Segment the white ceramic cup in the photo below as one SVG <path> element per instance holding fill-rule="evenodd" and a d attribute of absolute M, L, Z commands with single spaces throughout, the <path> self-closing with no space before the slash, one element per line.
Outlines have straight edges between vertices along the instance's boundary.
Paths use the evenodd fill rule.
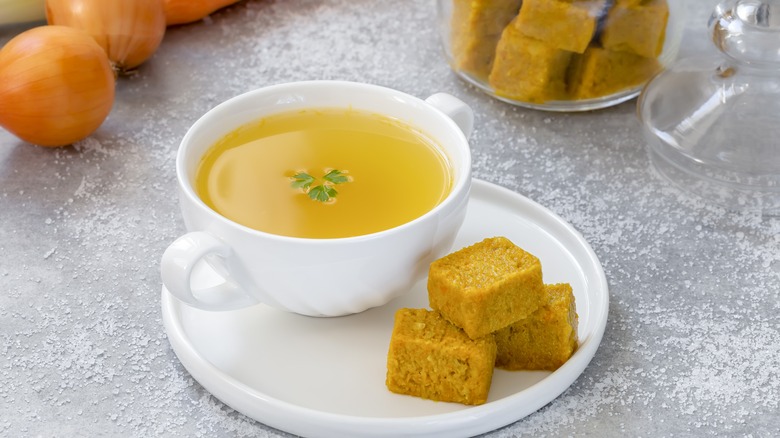
<path fill-rule="evenodd" d="M 308 81 L 271 86 L 239 95 L 210 110 L 189 129 L 179 147 L 176 164 L 181 209 L 188 232 L 170 245 L 162 256 L 161 271 L 164 287 L 176 297 L 195 307 L 210 310 L 230 310 L 262 303 L 279 309 L 312 316 L 337 316 L 355 313 L 383 304 L 407 292 L 415 283 L 426 275 L 430 262 L 448 252 L 465 216 L 471 184 L 471 157 L 467 138 L 473 127 L 473 113 L 467 105 L 453 96 L 441 93 L 422 100 L 398 91 L 373 85 L 339 81 Z M 419 218 L 385 231 L 348 238 L 314 239 L 280 236 L 248 228 L 223 217 L 205 204 L 198 196 L 194 188 L 196 170 L 204 153 L 223 136 L 241 126 L 269 115 L 304 108 L 353 108 L 390 116 L 418 129 L 436 142 L 448 157 L 454 179 L 451 192 L 441 203 Z M 221 284 L 203 285 L 193 279 L 196 266 L 204 262 L 225 280 Z"/>

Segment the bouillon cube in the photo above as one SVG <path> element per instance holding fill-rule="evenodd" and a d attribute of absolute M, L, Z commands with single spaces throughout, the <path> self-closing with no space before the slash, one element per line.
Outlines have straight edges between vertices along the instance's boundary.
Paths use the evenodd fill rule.
<path fill-rule="evenodd" d="M 452 187 L 452 171 L 445 153 L 425 134 L 402 122 L 383 115 L 351 109 L 324 108 L 315 110 L 310 109 L 276 114 L 241 127 L 222 138 L 203 157 L 196 175 L 196 190 L 203 201 L 224 217 L 250 228 L 278 235 L 306 238 L 340 238 L 364 235 L 399 226 L 425 214 L 446 198 Z"/>

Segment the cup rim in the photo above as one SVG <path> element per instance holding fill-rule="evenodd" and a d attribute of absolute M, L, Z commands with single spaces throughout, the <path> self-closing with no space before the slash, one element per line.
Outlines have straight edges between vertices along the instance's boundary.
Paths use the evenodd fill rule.
<path fill-rule="evenodd" d="M 176 173 L 179 190 L 199 209 L 204 211 L 213 220 L 225 223 L 246 233 L 273 240 L 291 242 L 298 242 L 317 245 L 372 240 L 387 234 L 395 234 L 426 220 L 459 200 L 462 193 L 467 197 L 470 189 L 472 157 L 468 140 L 460 128 L 451 118 L 422 99 L 392 88 L 372 84 L 340 80 L 309 80 L 281 83 L 257 88 L 232 97 L 220 103 L 203 114 L 190 126 L 179 144 L 176 159 Z M 280 235 L 252 228 L 232 220 L 216 212 L 199 197 L 187 175 L 186 164 L 186 154 L 197 131 L 208 125 L 220 113 L 241 102 L 252 99 L 256 96 L 292 89 L 300 89 L 323 86 L 350 87 L 359 91 L 388 94 L 411 102 L 425 109 L 451 129 L 465 149 L 464 158 L 459 167 L 453 169 L 457 177 L 448 195 L 440 202 L 421 216 L 397 226 L 371 233 L 354 236 L 333 238 L 310 238 Z M 425 133 L 419 126 L 413 126 Z"/>

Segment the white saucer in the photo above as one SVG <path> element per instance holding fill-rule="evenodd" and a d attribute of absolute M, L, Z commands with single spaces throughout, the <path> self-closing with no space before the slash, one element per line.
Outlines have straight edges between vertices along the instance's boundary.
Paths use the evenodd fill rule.
<path fill-rule="evenodd" d="M 467 218 L 452 250 L 501 234 L 541 259 L 545 283 L 569 282 L 574 290 L 579 318 L 579 348 L 572 358 L 555 372 L 512 372 L 496 369 L 487 404 L 471 407 L 458 404 L 431 401 L 391 393 L 385 388 L 386 357 L 395 309 L 402 307 L 428 307 L 425 282 L 418 283 L 408 294 L 384 306 L 355 315 L 337 318 L 313 318 L 282 312 L 263 305 L 237 311 L 211 312 L 194 309 L 180 302 L 162 288 L 162 315 L 171 345 L 184 366 L 203 387 L 231 407 L 264 424 L 297 435 L 322 437 L 471 436 L 496 429 L 527 416 L 557 397 L 577 379 L 596 352 L 606 326 L 608 309 L 608 285 L 599 260 L 583 237 L 563 220 L 543 207 L 514 192 L 486 182 L 474 180 Z M 193 281 L 205 283 L 212 281 L 215 274 L 204 267 Z"/>

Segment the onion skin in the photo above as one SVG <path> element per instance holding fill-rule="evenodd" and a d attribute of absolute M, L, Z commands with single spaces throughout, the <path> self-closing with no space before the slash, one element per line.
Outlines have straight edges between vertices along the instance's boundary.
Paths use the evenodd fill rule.
<path fill-rule="evenodd" d="M 62 25 L 82 29 L 92 36 L 105 51 L 117 70 L 122 73 L 137 67 L 150 58 L 156 51 L 163 39 L 166 27 L 163 0 L 46 0 L 46 14 L 49 25 Z"/>
<path fill-rule="evenodd" d="M 190 23 L 201 20 L 216 11 L 222 8 L 238 2 L 240 0 L 164 0 L 165 13 L 167 26 Z"/>
<path fill-rule="evenodd" d="M 76 29 L 59 26 L 41 26 L 26 31 L 11 39 L 0 51 L 0 125 L 23 140 L 38 145 L 51 147 L 67 145 L 87 137 L 99 127 L 111 111 L 115 94 L 115 76 L 105 52 L 89 35 Z"/>

